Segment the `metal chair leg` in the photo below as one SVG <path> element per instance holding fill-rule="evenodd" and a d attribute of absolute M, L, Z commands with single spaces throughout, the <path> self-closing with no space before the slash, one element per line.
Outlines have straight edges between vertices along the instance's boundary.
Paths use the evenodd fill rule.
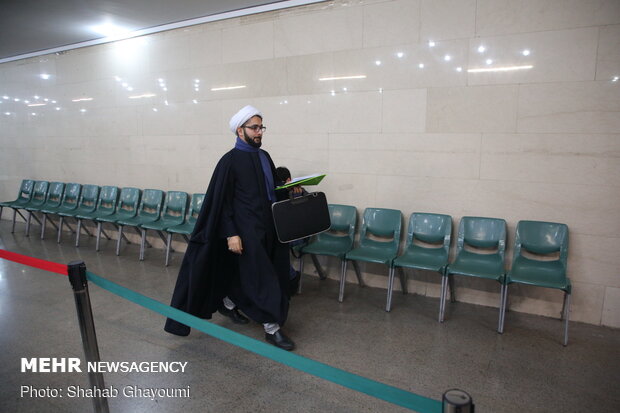
<path fill-rule="evenodd" d="M 507 294 L 507 285 L 501 284 L 500 285 L 500 299 L 499 312 L 498 329 L 498 333 L 502 334 L 503 332 L 504 321 L 505 311 L 504 313 L 505 298 Z"/>
<path fill-rule="evenodd" d="M 75 247 L 79 247 L 79 241 L 80 237 L 82 220 L 81 219 L 77 219 L 78 223 L 77 221 L 76 238 Z"/>
<path fill-rule="evenodd" d="M 142 261 L 144 260 L 145 240 L 146 238 L 146 230 L 142 229 L 141 232 L 141 240 L 140 253 L 139 260 Z"/>
<path fill-rule="evenodd" d="M 47 218 L 47 214 L 44 213 L 43 216 L 42 226 L 41 230 L 40 239 L 43 240 L 45 235 L 45 231 Z"/>
<path fill-rule="evenodd" d="M 172 233 L 168 233 L 167 236 L 166 249 L 165 264 L 166 268 L 169 264 L 169 260 L 170 250 L 172 238 Z"/>
<path fill-rule="evenodd" d="M 345 284 L 346 280 L 347 261 L 345 258 L 343 261 L 343 265 L 342 270 L 340 276 L 339 297 L 338 300 L 339 302 L 343 302 Z"/>
<path fill-rule="evenodd" d="M 393 291 L 394 276 L 395 270 L 393 266 L 389 266 L 388 284 L 387 299 L 386 308 L 386 312 L 390 312 L 391 310 L 392 293 Z"/>
<path fill-rule="evenodd" d="M 447 275 L 443 275 L 442 278 L 441 286 L 440 299 L 439 320 L 437 320 L 441 323 L 444 321 L 445 305 L 447 291 L 448 277 Z"/>
<path fill-rule="evenodd" d="M 361 272 L 358 265 L 356 261 L 352 261 L 356 276 L 357 276 L 359 285 L 364 288 L 365 284 L 361 276 Z"/>
<path fill-rule="evenodd" d="M 408 288 L 407 284 L 408 278 L 403 268 L 404 267 L 399 267 L 398 266 L 401 285 L 401 287 L 403 294 L 408 294 Z"/>
<path fill-rule="evenodd" d="M 59 225 L 57 237 L 57 243 L 60 243 L 61 241 L 61 237 L 63 225 L 63 218 L 61 215 L 59 218 Z"/>
<path fill-rule="evenodd" d="M 503 294 L 501 306 L 501 323 L 499 331 L 499 333 L 503 334 L 504 330 L 505 320 L 505 315 L 507 311 L 508 299 L 507 301 L 509 290 L 509 285 L 505 284 L 507 285 L 504 285 L 504 289 Z"/>
<path fill-rule="evenodd" d="M 311 258 L 316 269 L 320 279 L 323 280 L 327 278 L 318 260 L 318 259 L 315 254 L 310 254 Z"/>
<path fill-rule="evenodd" d="M 120 254 L 120 250 L 121 242 L 123 235 L 123 226 L 121 225 L 119 225 L 119 232 L 117 241 L 116 254 L 118 257 Z"/>
<path fill-rule="evenodd" d="M 15 229 L 16 218 L 17 210 L 18 209 L 13 208 L 12 228 L 11 233 L 14 233 Z"/>
<path fill-rule="evenodd" d="M 450 301 L 451 303 L 455 303 L 456 302 L 456 298 L 454 282 L 454 276 L 450 274 L 448 276 L 448 282 L 450 290 Z"/>
<path fill-rule="evenodd" d="M 97 222 L 97 226 L 96 241 L 96 251 L 99 251 L 100 247 L 100 239 L 102 228 L 102 224 L 101 222 Z"/>
<path fill-rule="evenodd" d="M 303 261 L 303 254 L 300 253 L 300 255 L 298 259 L 298 263 L 299 273 L 300 274 L 299 279 L 297 294 L 301 294 L 302 290 L 303 269 L 304 264 Z"/>
<path fill-rule="evenodd" d="M 26 224 L 26 229 L 25 233 L 26 237 L 29 237 L 30 224 L 31 224 L 32 211 L 28 211 L 28 216 Z"/>
<path fill-rule="evenodd" d="M 565 292 L 564 302 L 565 302 L 564 320 L 565 324 L 564 329 L 564 338 L 563 345 L 567 347 L 568 341 L 568 329 L 570 310 L 570 304 L 571 296 L 569 293 Z"/>

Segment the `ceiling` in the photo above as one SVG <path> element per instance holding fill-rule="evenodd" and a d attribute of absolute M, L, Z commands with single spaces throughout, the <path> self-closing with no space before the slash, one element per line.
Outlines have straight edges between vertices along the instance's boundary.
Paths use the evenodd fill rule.
<path fill-rule="evenodd" d="M 67 0 L 0 0 L 0 62 L 14 60 L 35 55 L 39 52 L 59 48 L 69 49 L 71 45 L 92 41 L 99 41 L 112 34 L 102 34 L 111 30 L 123 30 L 124 32 L 148 29 L 145 33 L 158 31 L 159 26 L 236 11 L 241 11 L 226 17 L 264 11 L 268 9 L 246 10 L 257 6 L 272 5 L 272 9 L 287 7 L 313 2 L 273 0 L 268 1 L 250 0 Z"/>

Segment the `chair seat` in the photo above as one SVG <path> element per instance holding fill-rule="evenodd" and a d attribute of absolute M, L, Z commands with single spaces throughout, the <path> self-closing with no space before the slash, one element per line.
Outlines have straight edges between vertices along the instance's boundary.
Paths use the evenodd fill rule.
<path fill-rule="evenodd" d="M 83 219 L 96 220 L 100 218 L 103 218 L 108 217 L 114 214 L 114 213 L 113 209 L 109 211 L 94 211 L 90 213 L 85 213 L 76 215 L 75 217 L 79 219 Z"/>
<path fill-rule="evenodd" d="M 162 231 L 174 226 L 181 225 L 183 217 L 179 217 L 181 218 L 176 220 L 166 219 L 160 219 L 156 221 L 143 224 L 140 225 L 142 228 L 147 229 Z"/>
<path fill-rule="evenodd" d="M 360 247 L 346 253 L 346 259 L 349 260 L 363 261 L 383 264 L 390 265 L 392 260 L 396 257 L 396 253 L 391 251 L 387 251 L 383 248 L 369 247 Z"/>
<path fill-rule="evenodd" d="M 454 262 L 448 266 L 448 273 L 452 274 L 477 277 L 496 280 L 501 282 L 504 275 L 504 266 L 502 258 L 499 254 L 477 254 L 462 250 Z"/>
<path fill-rule="evenodd" d="M 61 206 L 59 207 L 42 210 L 43 213 L 50 214 L 55 214 L 60 215 L 66 213 L 70 213 L 70 212 L 75 210 L 75 208 L 68 208 Z"/>
<path fill-rule="evenodd" d="M 38 211 L 43 211 L 41 210 L 52 208 L 52 207 L 47 206 L 44 204 L 42 205 L 31 205 L 24 208 L 25 210 L 33 212 Z"/>
<path fill-rule="evenodd" d="M 79 207 L 71 210 L 59 211 L 57 214 L 61 216 L 73 217 L 77 217 L 78 215 L 82 215 L 90 213 L 92 213 L 95 207 L 91 207 L 85 208 Z"/>
<path fill-rule="evenodd" d="M 448 257 L 443 247 L 437 248 L 426 248 L 415 245 L 411 245 L 404 254 L 396 258 L 393 263 L 395 267 L 404 267 L 428 270 L 436 271 L 440 271 L 447 265 Z"/>
<path fill-rule="evenodd" d="M 15 201 L 9 202 L 3 202 L 1 206 L 5 207 L 17 208 L 21 208 L 28 205 L 30 201 L 28 200 L 22 199 L 20 199 Z"/>
<path fill-rule="evenodd" d="M 135 217 L 116 221 L 117 224 L 125 226 L 139 226 L 156 221 L 158 218 L 157 216 L 149 217 L 137 216 Z"/>
<path fill-rule="evenodd" d="M 194 223 L 189 223 L 185 223 L 180 225 L 173 226 L 166 229 L 167 232 L 171 233 L 184 234 L 188 235 L 192 233 L 194 229 L 195 225 L 195 221 Z"/>
<path fill-rule="evenodd" d="M 107 216 L 105 216 L 97 217 L 96 220 L 102 222 L 115 223 L 118 221 L 123 221 L 128 220 L 134 217 L 135 217 L 135 215 L 131 215 L 127 213 L 114 213 L 114 214 Z"/>
<path fill-rule="evenodd" d="M 345 255 L 351 248 L 351 239 L 348 237 L 325 236 L 320 240 L 315 241 L 301 248 L 301 252 L 305 254 L 310 254 L 334 256 L 343 259 Z"/>
<path fill-rule="evenodd" d="M 532 260 L 520 255 L 514 262 L 511 271 L 508 273 L 506 283 L 517 283 L 544 287 L 558 289 L 565 291 L 570 291 L 571 286 L 570 281 L 566 276 L 566 270 L 560 260 L 548 261 Z"/>
<path fill-rule="evenodd" d="M 61 208 L 59 207 L 45 207 L 40 210 L 42 213 L 49 214 L 54 214 Z"/>

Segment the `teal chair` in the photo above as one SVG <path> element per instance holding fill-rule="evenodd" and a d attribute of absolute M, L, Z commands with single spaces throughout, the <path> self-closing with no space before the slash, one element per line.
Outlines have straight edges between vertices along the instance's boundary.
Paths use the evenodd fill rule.
<path fill-rule="evenodd" d="M 59 182 L 51 182 L 48 188 L 48 192 L 45 201 L 42 205 L 31 205 L 25 208 L 29 212 L 26 228 L 26 236 L 29 236 L 31 216 L 41 225 L 43 232 L 43 228 L 46 224 L 46 215 L 42 213 L 42 221 L 39 221 L 36 216 L 36 212 L 40 212 L 45 209 L 55 208 L 60 206 L 64 190 L 65 183 Z"/>
<path fill-rule="evenodd" d="M 189 212 L 186 221 L 182 224 L 169 227 L 165 229 L 167 233 L 165 266 L 169 266 L 169 259 L 173 234 L 179 234 L 184 238 L 186 242 L 190 242 L 188 236 L 192 234 L 203 203 L 205 194 L 201 193 L 196 193 L 192 195 Z"/>
<path fill-rule="evenodd" d="M 93 212 L 96 208 L 99 196 L 100 186 L 88 184 L 82 187 L 82 191 L 79 198 L 77 207 L 73 209 L 64 211 L 60 211 L 56 214 L 59 216 L 59 225 L 57 241 L 59 243 L 61 242 L 61 238 L 64 218 L 75 218 L 79 215 L 87 214 Z M 77 220 L 76 234 L 79 234 L 81 225 L 81 221 Z M 66 224 L 70 231 L 73 232 L 73 230 L 67 221 Z"/>
<path fill-rule="evenodd" d="M 49 218 L 50 222 L 57 228 L 59 236 L 62 229 L 62 225 L 55 225 L 49 216 L 72 211 L 77 208 L 82 187 L 81 184 L 75 183 L 67 183 L 65 186 L 61 202 L 57 207 L 50 206 L 40 211 L 44 214 L 41 235 L 41 239 L 44 239 L 46 223 L 46 219 Z"/>
<path fill-rule="evenodd" d="M 3 209 L 4 207 L 8 207 L 13 208 L 13 220 L 12 233 L 14 232 L 16 216 L 18 209 L 25 205 L 29 203 L 32 196 L 34 184 L 34 180 L 23 180 L 20 186 L 16 200 L 4 202 L 0 202 L 0 220 L 2 215 Z M 19 214 L 26 222 L 26 220 L 20 212 Z"/>
<path fill-rule="evenodd" d="M 512 284 L 522 284 L 561 290 L 564 294 L 563 307 L 559 317 L 565 321 L 563 346 L 568 344 L 568 326 L 570 310 L 571 284 L 567 274 L 568 238 L 568 229 L 567 224 L 537 221 L 519 221 L 516 228 L 514 249 L 511 269 L 506 275 L 503 299 L 501 309 L 500 333 L 503 333 L 508 292 L 508 287 Z"/>
<path fill-rule="evenodd" d="M 177 191 L 168 191 L 166 197 L 162 212 L 161 217 L 155 221 L 148 222 L 140 224 L 141 236 L 140 261 L 144 260 L 145 244 L 148 229 L 156 231 L 166 246 L 167 245 L 167 241 L 162 232 L 163 231 L 170 227 L 180 225 L 185 221 L 185 215 L 187 210 L 188 196 L 187 192 Z"/>
<path fill-rule="evenodd" d="M 98 216 L 95 219 L 97 223 L 96 248 L 96 252 L 100 250 L 100 239 L 102 232 L 108 240 L 112 240 L 106 233 L 103 226 L 106 222 L 115 226 L 115 230 L 118 230 L 116 223 L 118 221 L 124 221 L 135 217 L 137 213 L 141 197 L 141 190 L 133 187 L 124 187 L 121 190 L 117 206 L 114 213 L 110 215 Z M 120 237 L 124 237 L 129 244 L 129 240 L 120 231 Z M 117 249 L 120 245 L 117 242 Z"/>
<path fill-rule="evenodd" d="M 45 181 L 35 181 L 33 189 L 32 197 L 28 203 L 24 205 L 20 205 L 18 208 L 29 212 L 26 221 L 26 236 L 29 236 L 30 225 L 33 214 L 29 211 L 42 207 L 45 203 L 47 198 L 49 187 L 49 182 Z M 36 216 L 34 216 L 35 219 L 40 225 L 41 223 Z M 13 227 L 15 224 L 15 220 L 13 220 Z"/>
<path fill-rule="evenodd" d="M 503 299 L 504 288 L 503 287 L 505 271 L 504 266 L 504 260 L 506 236 L 506 223 L 503 219 L 467 216 L 461 219 L 458 232 L 456 257 L 452 263 L 448 265 L 446 272 L 442 279 L 442 288 L 441 292 L 439 321 L 444 322 L 445 307 L 448 279 L 450 275 L 456 275 L 481 278 L 497 281 L 500 285 L 500 310 Z M 500 324 L 498 319 L 498 333 Z"/>
<path fill-rule="evenodd" d="M 328 206 L 330 217 L 330 227 L 328 231 L 318 234 L 311 239 L 308 244 L 304 245 L 299 248 L 299 260 L 300 282 L 298 292 L 301 292 L 301 276 L 303 273 L 303 255 L 310 254 L 321 279 L 326 278 L 315 255 L 324 255 L 337 257 L 341 260 L 340 279 L 343 279 L 345 268 L 345 256 L 353 247 L 357 222 L 357 210 L 354 206 L 334 204 L 329 204 Z"/>
<path fill-rule="evenodd" d="M 80 211 L 76 212 L 75 218 L 77 219 L 78 224 L 76 234 L 76 239 L 75 246 L 79 247 L 80 234 L 83 220 L 88 220 L 96 222 L 97 218 L 102 217 L 111 216 L 115 212 L 119 194 L 118 187 L 114 186 L 103 186 L 100 191 L 99 197 L 95 209 L 90 212 L 84 212 Z M 85 232 L 90 236 L 93 235 L 84 227 Z"/>
<path fill-rule="evenodd" d="M 390 312 L 395 270 L 399 268 L 403 293 L 407 293 L 407 279 L 402 268 L 408 268 L 438 272 L 443 277 L 447 268 L 451 238 L 452 224 L 452 216 L 440 214 L 414 212 L 410 216 L 404 253 L 393 260 L 388 287 L 388 301 L 386 310 Z M 451 292 L 451 298 L 455 295 Z"/>
<path fill-rule="evenodd" d="M 340 286 L 339 301 L 343 302 L 344 289 L 346 278 L 346 262 L 352 260 L 359 280 L 361 281 L 361 274 L 356 264 L 356 261 L 362 261 L 383 264 L 388 266 L 390 273 L 393 260 L 397 255 L 400 243 L 400 238 L 402 223 L 402 216 L 401 211 L 392 209 L 376 208 L 365 208 L 360 235 L 359 246 L 345 254 L 345 267 L 340 280 Z"/>
<path fill-rule="evenodd" d="M 116 255 L 120 255 L 120 251 L 121 241 L 123 237 L 123 228 L 126 226 L 133 227 L 140 237 L 142 233 L 139 229 L 140 226 L 158 220 L 160 216 L 164 196 L 164 192 L 162 190 L 154 189 L 145 189 L 143 192 L 139 207 L 137 213 L 133 218 L 121 219 L 115 222 L 119 229 L 117 244 Z"/>

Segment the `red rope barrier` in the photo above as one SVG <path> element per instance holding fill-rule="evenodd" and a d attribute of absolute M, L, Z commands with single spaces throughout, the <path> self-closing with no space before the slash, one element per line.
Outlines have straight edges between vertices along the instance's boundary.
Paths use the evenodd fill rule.
<path fill-rule="evenodd" d="M 15 262 L 39 269 L 64 275 L 68 275 L 68 269 L 67 265 L 48 261 L 24 255 L 0 249 L 0 258 L 2 258 Z"/>

